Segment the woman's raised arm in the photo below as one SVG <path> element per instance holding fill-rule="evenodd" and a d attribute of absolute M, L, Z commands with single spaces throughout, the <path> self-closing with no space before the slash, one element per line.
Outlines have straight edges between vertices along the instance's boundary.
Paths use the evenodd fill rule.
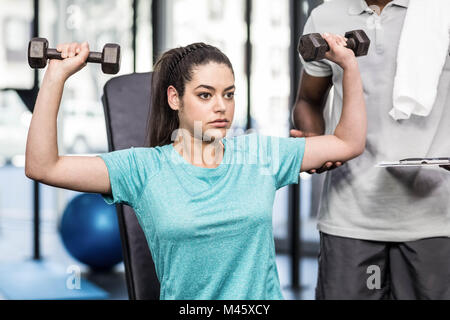
<path fill-rule="evenodd" d="M 318 136 L 306 138 L 305 150 L 301 167 L 301 171 L 307 171 L 318 168 L 327 162 L 345 162 L 358 156 L 364 152 L 366 139 L 367 127 L 367 121 L 362 82 L 357 62 L 353 52 L 349 49 L 345 48 L 345 38 L 335 35 L 326 35 L 325 33 L 324 38 L 330 46 L 330 50 L 325 57 L 343 67 L 343 106 L 340 120 L 333 135 Z"/>
<path fill-rule="evenodd" d="M 76 43 L 57 46 L 64 60 L 51 60 L 45 74 L 36 102 L 27 138 L 25 172 L 27 177 L 52 186 L 83 192 L 110 194 L 111 190 L 107 167 L 103 160 L 98 157 L 70 156 L 59 156 L 57 144 L 57 117 L 65 81 L 73 74 L 84 67 L 89 51 L 87 43 L 80 45 Z"/>

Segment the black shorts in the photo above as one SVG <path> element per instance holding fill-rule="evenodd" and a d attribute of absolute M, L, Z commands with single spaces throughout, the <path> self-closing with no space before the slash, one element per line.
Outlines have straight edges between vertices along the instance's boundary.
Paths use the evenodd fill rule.
<path fill-rule="evenodd" d="M 318 269 L 318 280 L 316 290 L 316 300 L 327 299 L 424 299 L 450 299 L 450 238 L 444 237 L 431 238 L 408 242 L 385 242 L 361 240 L 336 236 L 320 233 L 320 248 Z"/>

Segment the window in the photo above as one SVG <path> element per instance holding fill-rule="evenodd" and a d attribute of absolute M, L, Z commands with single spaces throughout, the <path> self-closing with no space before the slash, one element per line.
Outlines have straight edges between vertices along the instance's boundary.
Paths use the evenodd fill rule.
<path fill-rule="evenodd" d="M 27 60 L 27 56 L 28 42 L 31 36 L 33 16 L 33 1 L 29 0 L 2 0 L 0 4 L 0 70 L 2 70 L 0 77 L 0 88 L 8 88 L 31 89 L 34 82 L 34 74 L 28 65 Z"/>
<path fill-rule="evenodd" d="M 127 74 L 133 72 L 132 28 L 133 16 L 132 0 L 100 0 L 96 1 L 78 0 L 67 1 L 49 0 L 40 0 L 40 36 L 48 39 L 50 48 L 54 48 L 61 43 L 88 41 L 91 51 L 101 52 L 103 47 L 107 43 L 118 43 L 121 47 L 121 68 L 119 74 Z M 107 140 L 105 122 L 101 100 L 104 84 L 113 76 L 102 73 L 100 64 L 89 63 L 85 68 L 68 79 L 65 85 L 58 120 L 58 141 L 60 154 L 71 154 L 98 153 L 107 151 Z M 40 71 L 41 82 L 45 71 Z"/>
<path fill-rule="evenodd" d="M 235 78 L 236 92 L 235 96 L 236 106 L 232 130 L 233 135 L 243 134 L 247 124 L 247 88 L 244 61 L 245 54 L 246 30 L 246 25 L 244 17 L 245 9 L 245 2 L 241 0 L 166 0 L 167 10 L 167 14 L 165 27 L 166 31 L 166 49 L 180 46 L 184 46 L 196 42 L 204 42 L 217 47 L 227 55 L 233 66 L 235 74 Z"/>
<path fill-rule="evenodd" d="M 289 132 L 290 67 L 289 62 L 290 38 L 289 7 L 289 0 L 272 1 L 268 0 L 253 0 L 252 5 L 251 30 L 252 52 L 251 97 L 251 107 L 252 126 L 261 134 L 272 136 L 289 137 Z M 288 188 L 284 187 L 277 192 L 274 205 L 273 230 L 276 239 L 287 239 L 288 226 Z"/>

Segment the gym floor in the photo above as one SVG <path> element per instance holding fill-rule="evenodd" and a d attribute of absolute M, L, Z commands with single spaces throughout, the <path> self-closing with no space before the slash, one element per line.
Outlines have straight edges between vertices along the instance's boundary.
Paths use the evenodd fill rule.
<path fill-rule="evenodd" d="M 17 208 L 17 203 L 31 203 L 32 185 L 23 174 L 23 168 L 5 170 L 0 167 L 0 181 L 8 181 L 7 190 L 8 197 L 5 196 L 6 190 L 6 184 L 0 185 L 0 264 L 4 264 L 16 262 L 31 261 L 33 248 L 33 229 L 31 208 Z M 65 269 L 73 264 L 80 267 L 82 277 L 109 293 L 109 299 L 120 300 L 128 299 L 123 263 L 119 264 L 110 273 L 91 273 L 88 268 L 72 258 L 66 251 L 58 234 L 54 215 L 47 209 L 48 201 L 43 200 L 41 206 L 42 210 L 41 231 L 41 254 L 44 261 L 60 266 Z M 290 258 L 286 255 L 277 255 L 276 260 L 284 298 L 290 300 L 310 300 L 314 299 L 315 284 L 317 279 L 317 260 L 312 258 L 303 258 L 300 265 L 302 289 L 300 292 L 293 290 L 289 287 L 290 279 Z M 41 190 L 43 199 L 47 199 L 48 187 L 44 186 Z M 7 299 L 3 296 L 0 287 L 0 299 Z"/>

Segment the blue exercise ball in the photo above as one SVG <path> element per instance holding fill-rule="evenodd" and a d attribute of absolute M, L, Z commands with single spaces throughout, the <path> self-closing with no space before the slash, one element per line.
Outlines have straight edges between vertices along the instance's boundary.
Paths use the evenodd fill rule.
<path fill-rule="evenodd" d="M 123 260 L 119 227 L 115 206 L 106 204 L 100 194 L 94 194 L 84 193 L 74 197 L 67 205 L 63 214 L 60 225 L 60 232 L 64 246 L 71 255 L 79 261 L 89 266 L 96 271 L 103 271 L 111 269 L 112 267 Z"/>

